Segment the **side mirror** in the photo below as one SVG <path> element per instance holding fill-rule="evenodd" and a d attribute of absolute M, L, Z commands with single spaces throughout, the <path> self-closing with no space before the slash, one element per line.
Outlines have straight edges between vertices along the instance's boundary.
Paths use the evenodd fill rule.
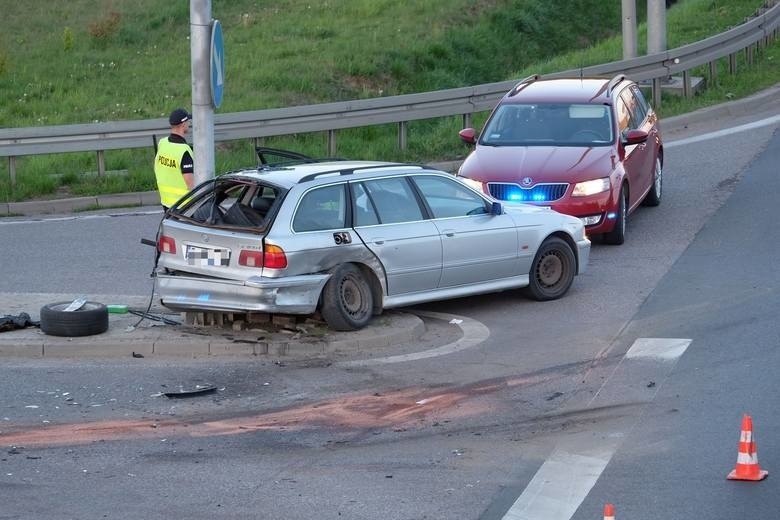
<path fill-rule="evenodd" d="M 472 145 L 476 143 L 476 132 L 474 128 L 467 128 L 460 131 L 459 135 L 461 139 L 464 143 Z"/>
<path fill-rule="evenodd" d="M 634 129 L 626 132 L 623 138 L 623 145 L 631 145 L 640 144 L 646 142 L 649 135 L 646 131 Z"/>
<path fill-rule="evenodd" d="M 499 202 L 493 201 L 495 202 L 492 202 L 490 214 L 493 215 L 499 215 L 503 214 L 503 207 L 501 203 Z"/>

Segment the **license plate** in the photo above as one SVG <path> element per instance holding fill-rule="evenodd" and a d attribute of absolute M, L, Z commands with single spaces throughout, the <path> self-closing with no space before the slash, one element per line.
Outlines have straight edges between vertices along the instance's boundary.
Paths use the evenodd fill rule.
<path fill-rule="evenodd" d="M 230 249 L 206 248 L 186 245 L 185 257 L 189 265 L 200 266 L 228 266 L 230 257 Z"/>

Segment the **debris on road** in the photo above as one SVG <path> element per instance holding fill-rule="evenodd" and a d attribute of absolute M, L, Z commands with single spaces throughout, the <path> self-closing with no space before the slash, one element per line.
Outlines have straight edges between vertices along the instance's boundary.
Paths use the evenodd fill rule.
<path fill-rule="evenodd" d="M 194 396 L 215 392 L 217 389 L 216 385 L 209 384 L 205 385 L 195 385 L 195 387 L 190 389 L 185 389 L 184 387 L 180 386 L 178 391 L 162 392 L 166 397 L 173 398 L 189 397 Z"/>
<path fill-rule="evenodd" d="M 0 318 L 0 332 L 4 332 L 13 330 L 22 329 L 28 327 L 39 327 L 41 323 L 32 321 L 29 314 L 23 312 L 18 315 L 5 315 Z"/>

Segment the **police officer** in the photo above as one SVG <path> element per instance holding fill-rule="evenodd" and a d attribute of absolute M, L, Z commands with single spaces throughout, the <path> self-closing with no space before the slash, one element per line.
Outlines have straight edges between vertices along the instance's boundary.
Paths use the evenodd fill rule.
<path fill-rule="evenodd" d="M 183 108 L 177 108 L 169 115 L 169 123 L 171 127 L 171 135 L 159 141 L 155 158 L 154 169 L 162 206 L 166 210 L 170 207 L 189 191 L 194 185 L 194 168 L 193 151 L 187 143 L 185 138 L 192 116 Z"/>

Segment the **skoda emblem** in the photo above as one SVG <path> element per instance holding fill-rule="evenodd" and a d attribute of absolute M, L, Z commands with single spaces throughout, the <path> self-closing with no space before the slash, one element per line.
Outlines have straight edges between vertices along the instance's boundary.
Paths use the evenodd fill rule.
<path fill-rule="evenodd" d="M 524 186 L 531 186 L 533 183 L 533 179 L 530 177 L 525 177 L 521 180 L 521 184 Z"/>

